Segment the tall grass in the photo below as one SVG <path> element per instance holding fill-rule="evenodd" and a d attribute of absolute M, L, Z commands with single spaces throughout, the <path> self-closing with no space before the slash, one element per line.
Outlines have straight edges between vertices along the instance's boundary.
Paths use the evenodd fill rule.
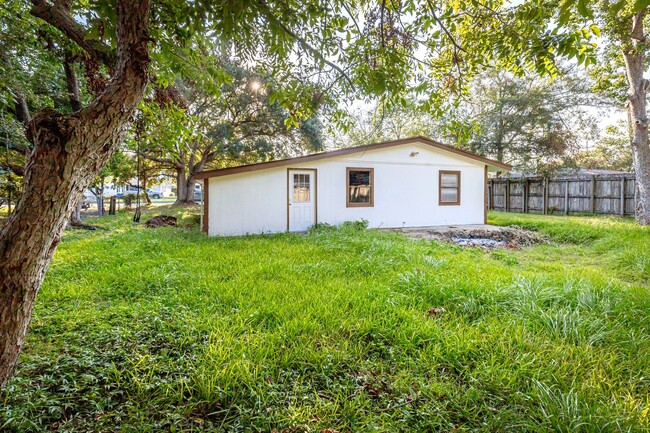
<path fill-rule="evenodd" d="M 648 271 L 648 231 L 627 220 L 600 218 L 552 218 L 491 214 L 490 222 L 536 229 L 548 235 L 553 243 L 517 251 L 482 251 L 423 241 L 411 241 L 397 234 L 365 230 L 352 223 L 337 229 L 322 226 L 304 235 L 287 234 L 238 238 L 207 238 L 198 232 L 196 215 L 181 212 L 182 228 L 145 229 L 130 222 L 128 214 L 98 220 L 105 229 L 90 233 L 75 231 L 66 233 L 38 298 L 32 326 L 16 377 L 0 396 L 0 426 L 9 431 L 328 431 L 644 431 L 650 427 L 650 357 Z"/>

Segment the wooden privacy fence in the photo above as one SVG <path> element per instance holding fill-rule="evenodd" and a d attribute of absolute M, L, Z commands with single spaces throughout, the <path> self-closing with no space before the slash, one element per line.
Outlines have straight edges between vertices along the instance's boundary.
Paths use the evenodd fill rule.
<path fill-rule="evenodd" d="M 488 200 L 490 209 L 511 212 L 550 214 L 589 214 L 634 215 L 636 206 L 635 199 L 636 184 L 634 175 L 561 176 L 555 177 L 499 178 L 488 179 Z"/>

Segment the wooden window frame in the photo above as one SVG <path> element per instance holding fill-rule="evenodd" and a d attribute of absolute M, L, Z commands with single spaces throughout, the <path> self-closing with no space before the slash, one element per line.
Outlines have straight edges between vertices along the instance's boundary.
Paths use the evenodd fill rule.
<path fill-rule="evenodd" d="M 461 201 L 461 171 L 455 170 L 439 170 L 439 186 L 438 190 L 439 200 L 439 206 L 455 206 L 460 205 Z M 458 185 L 457 190 L 458 192 L 457 197 L 457 201 L 453 202 L 442 202 L 442 177 L 446 174 L 453 174 L 457 175 L 458 179 Z M 450 186 L 445 188 L 451 188 Z"/>
<path fill-rule="evenodd" d="M 374 207 L 374 193 L 375 185 L 374 172 L 374 168 L 356 167 L 346 167 L 346 189 L 345 193 L 346 201 L 346 208 L 355 207 Z M 350 202 L 350 171 L 366 171 L 370 172 L 370 201 L 367 203 L 356 203 Z"/>

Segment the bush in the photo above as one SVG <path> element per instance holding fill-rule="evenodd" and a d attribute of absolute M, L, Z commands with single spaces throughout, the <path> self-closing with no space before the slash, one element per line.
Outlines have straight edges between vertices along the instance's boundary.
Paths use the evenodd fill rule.
<path fill-rule="evenodd" d="M 368 221 L 364 219 L 360 219 L 362 220 L 354 221 L 348 221 L 344 222 L 341 226 L 342 229 L 348 229 L 357 231 L 361 231 L 367 229 L 369 225 Z"/>

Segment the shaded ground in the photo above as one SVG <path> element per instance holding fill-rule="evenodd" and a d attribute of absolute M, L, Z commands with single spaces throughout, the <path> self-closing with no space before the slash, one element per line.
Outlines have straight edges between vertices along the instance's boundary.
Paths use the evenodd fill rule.
<path fill-rule="evenodd" d="M 462 246 L 488 248 L 520 248 L 548 242 L 548 238 L 539 233 L 517 227 L 506 227 L 491 225 L 460 225 L 456 226 L 440 226 L 407 228 L 391 229 L 389 230 L 401 233 L 412 239 L 438 240 L 451 243 Z"/>

